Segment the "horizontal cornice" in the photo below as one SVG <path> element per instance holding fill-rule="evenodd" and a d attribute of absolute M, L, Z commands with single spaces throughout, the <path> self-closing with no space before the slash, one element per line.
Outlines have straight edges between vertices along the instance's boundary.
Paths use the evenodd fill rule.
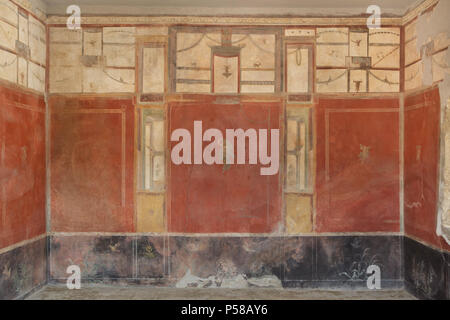
<path fill-rule="evenodd" d="M 260 16 L 250 17 L 200 16 L 89 16 L 81 18 L 82 25 L 103 25 L 107 24 L 130 25 L 141 25 L 145 24 L 162 25 L 188 24 L 193 25 L 237 25 L 282 26 L 294 26 L 339 25 L 365 25 L 367 21 L 367 17 L 262 17 Z M 66 24 L 67 16 L 48 16 L 47 23 L 51 25 L 59 25 Z M 402 17 L 390 17 L 382 19 L 382 25 L 399 26 L 402 24 Z"/>
<path fill-rule="evenodd" d="M 366 25 L 367 17 L 363 16 L 337 17 L 326 16 L 322 17 L 303 17 L 283 16 L 279 17 L 265 16 L 186 16 L 164 15 L 161 16 L 82 16 L 81 21 L 82 25 L 176 25 L 180 24 L 197 25 L 233 25 L 256 26 L 357 26 Z M 409 10 L 403 17 L 382 17 L 381 26 L 402 26 L 408 23 L 424 12 L 428 10 L 437 4 L 440 0 L 425 0 L 413 9 Z M 67 16 L 47 16 L 47 24 L 54 25 L 65 25 L 67 21 Z M 18 3 L 28 3 L 28 0 L 17 0 Z"/>
<path fill-rule="evenodd" d="M 404 25 L 408 23 L 416 18 L 424 12 L 428 10 L 437 4 L 440 0 L 426 0 L 413 9 L 409 11 L 403 16 L 402 21 L 402 25 Z"/>

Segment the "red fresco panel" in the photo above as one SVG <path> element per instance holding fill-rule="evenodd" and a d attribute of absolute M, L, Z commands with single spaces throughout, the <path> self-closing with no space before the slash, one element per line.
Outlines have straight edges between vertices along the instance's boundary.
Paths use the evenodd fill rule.
<path fill-rule="evenodd" d="M 439 89 L 435 88 L 405 99 L 405 181 L 404 194 L 405 230 L 406 234 L 439 247 L 443 247 L 449 250 L 450 246 L 441 238 L 436 235 L 436 230 L 438 203 L 439 152 L 440 120 L 440 102 Z"/>
<path fill-rule="evenodd" d="M 103 98 L 63 98 L 54 97 L 50 101 L 52 113 L 51 124 L 51 230 L 62 232 L 134 232 L 133 211 L 133 190 L 134 128 L 134 107 L 131 99 Z"/>
<path fill-rule="evenodd" d="M 399 232 L 399 126 L 398 99 L 320 99 L 316 111 L 317 131 L 317 157 L 316 174 L 317 212 L 315 228 L 316 232 Z"/>
<path fill-rule="evenodd" d="M 186 164 L 176 165 L 170 160 L 170 176 L 168 216 L 168 231 L 173 232 L 202 233 L 225 233 L 229 232 L 246 233 L 262 233 L 271 232 L 278 228 L 281 218 L 281 181 L 280 174 L 265 176 L 260 175 L 261 164 L 249 165 L 247 160 L 245 165 L 221 165 L 217 164 L 209 165 L 204 164 L 200 165 Z M 203 132 L 209 128 L 216 128 L 220 130 L 225 138 L 225 129 L 280 129 L 281 103 L 246 103 L 231 105 L 223 105 L 211 103 L 200 102 L 198 103 L 173 103 L 169 105 L 170 119 L 170 135 L 176 128 L 184 128 L 189 130 L 193 140 L 193 120 L 202 120 Z M 170 149 L 179 142 L 170 142 Z M 203 148 L 209 143 L 203 142 Z"/>
<path fill-rule="evenodd" d="M 0 147 L 1 151 L 0 166 L 0 249 L 24 240 L 33 238 L 46 232 L 45 211 L 45 105 L 43 96 L 25 92 L 21 90 L 0 86 Z"/>

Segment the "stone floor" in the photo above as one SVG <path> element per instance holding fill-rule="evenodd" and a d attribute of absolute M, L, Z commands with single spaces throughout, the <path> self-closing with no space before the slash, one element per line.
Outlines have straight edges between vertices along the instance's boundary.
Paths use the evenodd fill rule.
<path fill-rule="evenodd" d="M 415 298 L 405 291 L 401 290 L 352 291 L 352 290 L 339 291 L 335 290 L 265 289 L 204 289 L 188 288 L 184 289 L 176 288 L 166 288 L 135 286 L 111 286 L 87 285 L 78 290 L 69 290 L 63 285 L 47 285 L 26 298 L 32 300 L 100 300 L 104 299 L 111 300 L 183 300 L 187 299 L 192 300 L 240 300 L 244 299 L 249 300 L 410 300 Z"/>

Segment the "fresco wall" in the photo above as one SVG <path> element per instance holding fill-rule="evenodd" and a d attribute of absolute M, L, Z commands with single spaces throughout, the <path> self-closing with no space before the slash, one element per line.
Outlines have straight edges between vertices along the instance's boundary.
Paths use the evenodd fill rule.
<path fill-rule="evenodd" d="M 1 111 L 0 118 L 2 126 L 1 138 L 3 154 L 2 159 L 2 220 L 0 236 L 0 247 L 2 248 L 10 246 L 18 242 L 31 239 L 45 233 L 46 229 L 45 218 L 45 106 L 43 96 L 22 92 L 15 88 L 11 88 L 4 84 L 1 88 Z"/>
<path fill-rule="evenodd" d="M 431 7 L 422 14 L 405 25 L 405 89 L 407 93 L 405 99 L 405 187 L 404 191 L 405 251 L 405 286 L 418 297 L 429 299 L 448 299 L 449 289 L 449 235 L 447 222 L 449 214 L 448 169 L 448 103 L 450 88 L 448 78 L 449 53 L 448 49 L 449 43 L 448 35 L 449 25 L 444 13 L 450 9 L 448 1 L 435 1 Z"/>
<path fill-rule="evenodd" d="M 375 232 L 379 231 L 400 232 L 399 192 L 399 102 L 398 98 L 358 99 L 330 99 L 320 98 L 316 111 L 317 127 L 316 131 L 319 136 L 317 142 L 317 169 L 316 179 L 317 205 L 316 228 L 317 232 Z"/>
<path fill-rule="evenodd" d="M 8 0 L 1 0 L 0 5 L 2 14 L 0 24 L 2 32 L 0 36 L 0 63 L 2 67 L 0 78 L 19 85 L 25 88 L 29 88 L 42 93 L 45 91 L 46 48 L 46 26 L 44 21 L 34 14 Z"/>
<path fill-rule="evenodd" d="M 0 146 L 1 150 L 0 167 L 0 202 L 1 206 L 0 237 L 0 299 L 9 299 L 22 297 L 35 287 L 46 282 L 46 158 L 45 154 L 46 138 L 45 124 L 46 120 L 46 106 L 44 97 L 45 85 L 46 50 L 46 26 L 39 13 L 9 1 L 4 0 L 0 2 Z"/>
<path fill-rule="evenodd" d="M 440 146 L 439 142 L 440 130 L 440 102 L 438 86 L 406 97 L 405 102 L 405 185 L 404 192 L 405 250 L 405 286 L 417 296 L 427 299 L 448 299 L 448 263 L 450 256 L 449 252 L 450 247 L 443 237 L 437 236 L 437 231 L 440 217 L 437 213 L 439 208 L 439 160 Z"/>
<path fill-rule="evenodd" d="M 226 164 L 218 165 L 177 165 L 171 162 L 170 169 L 168 219 L 168 232 L 204 233 L 272 233 L 282 226 L 281 204 L 282 192 L 280 173 L 268 176 L 260 175 L 260 166 L 248 164 L 238 165 Z M 279 129 L 282 110 L 282 103 L 264 103 L 248 102 L 237 105 L 224 105 L 216 103 L 195 102 L 197 103 L 177 103 L 169 104 L 170 114 L 170 127 L 171 131 L 179 127 L 189 129 L 192 133 L 193 120 L 204 119 L 202 124 L 205 128 L 216 128 L 224 132 L 228 128 Z"/>
<path fill-rule="evenodd" d="M 399 194 L 400 174 L 400 106 L 399 102 L 401 59 L 401 27 L 390 27 L 373 32 L 364 27 L 294 27 L 156 26 L 105 26 L 97 23 L 75 31 L 56 25 L 50 25 L 49 102 L 51 111 L 50 280 L 64 281 L 67 264 L 81 264 L 83 281 L 130 282 L 175 286 L 219 287 L 276 286 L 365 287 L 366 272 L 353 276 L 351 266 L 357 261 L 367 264 L 376 260 L 383 265 L 383 286 L 396 287 L 402 284 Z M 201 120 L 204 129 L 280 129 L 280 166 L 275 175 L 261 176 L 259 166 L 251 165 L 247 154 L 243 165 L 218 164 L 176 165 L 170 157 L 177 143 L 169 140 L 173 131 L 182 128 L 194 133 L 194 121 Z"/>
<path fill-rule="evenodd" d="M 179 127 L 191 128 L 194 120 L 204 120 L 207 127 L 218 126 L 217 122 L 206 122 L 208 118 L 221 120 L 220 129 L 226 126 L 247 128 L 256 121 L 269 122 L 271 127 L 286 130 L 287 154 L 279 174 L 267 185 L 270 189 L 261 193 L 264 197 L 254 195 L 258 201 L 230 203 L 230 213 L 247 207 L 268 216 L 262 227 L 257 227 L 252 233 L 265 233 L 280 230 L 288 233 L 380 231 L 398 232 L 398 143 L 398 118 L 389 116 L 389 112 L 397 113 L 398 103 L 393 98 L 392 107 L 385 113 L 381 112 L 392 129 L 390 136 L 378 137 L 379 131 L 366 131 L 373 139 L 390 141 L 394 144 L 387 155 L 381 155 L 377 161 L 386 161 L 390 167 L 384 171 L 389 178 L 387 189 L 378 192 L 391 194 L 387 202 L 379 205 L 387 216 L 379 219 L 370 211 L 364 228 L 356 222 L 346 226 L 323 227 L 315 216 L 314 195 L 315 141 L 322 141 L 325 136 L 325 128 L 313 130 L 322 106 L 322 100 L 311 98 L 314 92 L 332 93 L 355 92 L 395 93 L 399 91 L 400 49 L 400 28 L 386 28 L 376 33 L 362 27 L 341 28 L 315 27 L 296 29 L 292 28 L 256 27 L 104 27 L 98 26 L 74 31 L 59 27 L 50 27 L 50 71 L 49 88 L 51 93 L 88 93 L 93 94 L 137 92 L 136 110 L 138 123 L 137 129 L 136 178 L 137 189 L 135 229 L 141 232 L 249 232 L 248 222 L 224 221 L 221 228 L 212 220 L 195 228 L 196 221 L 203 221 L 202 216 L 188 217 L 193 212 L 217 212 L 218 217 L 223 216 L 228 209 L 196 189 L 214 191 L 223 199 L 227 198 L 211 185 L 205 184 L 206 180 L 216 175 L 218 188 L 228 190 L 227 179 L 235 184 L 238 175 L 248 175 L 249 179 L 238 193 L 246 194 L 259 183 L 256 173 L 234 173 L 234 168 L 221 175 L 221 168 L 209 167 L 192 167 L 201 171 L 200 177 L 189 169 L 183 173 L 183 166 L 168 165 L 171 147 L 168 141 L 168 133 Z M 258 113 L 259 120 L 246 117 L 252 113 L 244 100 L 258 100 L 269 107 L 273 96 L 279 101 L 275 113 Z M 80 139 L 70 135 L 58 118 L 52 118 L 55 137 L 65 142 Z M 52 220 L 65 211 L 71 211 L 70 206 L 58 198 L 62 187 L 52 182 L 55 198 L 51 201 L 59 207 L 52 216 Z M 245 98 L 221 98 L 217 94 L 246 94 Z M 186 201 L 205 209 L 186 212 Z M 65 103 L 52 101 L 52 110 L 58 113 Z M 344 74 L 343 81 L 331 77 L 336 70 Z M 385 100 L 372 99 L 375 110 Z M 192 198 L 182 200 L 188 185 Z M 358 71 L 364 79 L 360 81 L 352 78 Z M 52 155 L 57 158 L 63 156 L 52 148 Z M 159 144 L 166 151 L 157 156 Z M 143 214 L 144 209 L 153 212 L 150 217 Z M 339 170 L 348 165 L 343 158 Z M 343 149 L 335 152 L 346 155 L 348 150 Z M 342 42 L 330 41 L 339 35 Z M 159 173 L 155 175 L 153 166 L 158 166 Z M 358 129 L 349 136 L 361 134 Z M 322 168 L 317 167 L 317 173 L 322 173 Z M 146 151 L 148 142 L 152 151 Z M 356 181 L 354 189 L 361 186 Z M 379 72 L 382 78 L 374 77 Z M 206 93 L 216 96 L 201 96 Z M 117 54 L 123 50 L 127 54 Z M 238 192 L 230 190 L 230 195 Z M 338 137 L 345 140 L 351 137 Z"/>
<path fill-rule="evenodd" d="M 439 152 L 440 116 L 440 103 L 439 90 L 436 88 L 409 96 L 405 100 L 405 200 L 405 233 L 439 248 L 450 248 L 443 238 L 437 236 L 436 232 L 439 191 L 438 192 L 439 178 Z"/>
<path fill-rule="evenodd" d="M 96 231 L 127 232 L 134 231 L 133 206 L 133 163 L 134 121 L 133 107 L 131 98 L 98 98 L 94 99 L 82 98 L 52 97 L 49 101 L 51 116 L 51 134 L 50 169 L 52 173 L 51 188 L 51 229 L 55 231 Z"/>
<path fill-rule="evenodd" d="M 428 12 L 417 19 L 415 29 L 417 36 L 417 48 L 423 52 L 421 56 L 421 62 L 423 66 L 424 76 L 422 80 L 424 86 L 433 83 L 437 83 L 439 87 L 439 91 L 441 108 L 441 127 L 440 170 L 440 185 L 441 189 L 440 196 L 439 217 L 436 232 L 444 237 L 448 243 L 450 242 L 448 220 L 449 216 L 449 196 L 448 187 L 449 183 L 448 174 L 448 152 L 449 148 L 448 135 L 448 102 L 450 94 L 449 72 L 448 67 L 450 59 L 448 47 L 450 43 L 448 35 L 449 25 L 448 20 L 442 19 L 444 11 L 449 9 L 449 2 L 439 2 L 434 10 Z"/>
<path fill-rule="evenodd" d="M 404 17 L 388 19 L 381 29 L 367 29 L 365 19 L 351 18 L 332 22 L 324 18 L 317 25 L 306 19 L 248 19 L 228 18 L 152 17 L 86 17 L 80 30 L 66 29 L 66 17 L 47 17 L 47 27 L 38 11 L 4 0 L 0 2 L 6 13 L 0 19 L 0 69 L 5 88 L 2 92 L 3 121 L 9 124 L 11 115 L 37 129 L 32 137 L 15 124 L 21 144 L 34 150 L 36 166 L 22 165 L 27 183 L 34 174 L 36 184 L 4 190 L 23 194 L 20 202 L 1 202 L 6 210 L 10 206 L 32 222 L 13 229 L 18 222 L 3 215 L 5 247 L 48 231 L 49 280 L 64 282 L 68 264 L 81 265 L 83 281 L 129 282 L 176 286 L 219 287 L 275 286 L 294 287 L 366 287 L 367 273 L 351 269 L 355 265 L 380 264 L 383 287 L 400 287 L 406 278 L 414 292 L 428 298 L 442 296 L 441 279 L 447 279 L 448 244 L 436 234 L 441 154 L 439 146 L 442 88 L 433 87 L 446 79 L 442 59 L 448 47 L 445 36 L 437 36 L 429 46 L 424 46 L 418 16 L 424 8 L 432 12 L 436 1 L 431 1 Z M 279 129 L 279 169 L 274 175 L 263 176 L 247 155 L 243 164 L 174 164 L 170 156 L 177 144 L 170 139 L 174 129 L 185 128 L 194 133 L 194 121 L 202 121 L 203 129 Z M 45 166 L 45 139 L 29 138 L 45 136 L 45 127 L 48 131 L 48 162 Z M 421 279 L 422 273 L 440 275 L 432 282 Z M 431 57 L 433 74 L 428 72 L 426 57 Z M 14 152 L 15 167 L 24 156 Z M 17 258 L 27 253 L 26 248 L 17 248 Z M 45 167 L 48 172 L 48 193 L 45 192 Z M 433 260 L 434 251 L 437 247 L 440 260 Z M 9 284 L 8 298 L 15 289 Z M 48 204 L 45 227 L 45 200 Z M 411 238 L 403 243 L 404 233 Z M 41 238 L 40 249 L 46 250 Z M 228 151 L 224 142 L 223 155 Z"/>

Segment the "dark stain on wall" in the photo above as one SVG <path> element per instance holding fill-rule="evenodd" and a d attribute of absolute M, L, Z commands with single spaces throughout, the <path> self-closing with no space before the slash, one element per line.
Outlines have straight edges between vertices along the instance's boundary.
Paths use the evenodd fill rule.
<path fill-rule="evenodd" d="M 167 252 L 166 245 L 167 242 L 165 237 L 150 237 L 142 236 L 137 238 L 136 243 L 137 241 L 136 254 L 137 271 L 136 278 L 143 278 L 160 279 L 165 277 L 166 271 L 166 266 Z"/>
<path fill-rule="evenodd" d="M 366 236 L 362 237 L 354 236 L 334 236 L 332 237 L 319 237 L 317 240 L 317 262 L 316 267 L 317 277 L 319 281 L 323 281 L 326 286 L 333 287 L 332 281 L 337 283 L 338 287 L 343 285 L 351 287 L 366 286 L 368 277 L 367 268 L 372 265 L 379 266 L 381 273 L 382 287 L 395 287 L 403 278 L 401 270 L 402 262 L 402 251 L 401 244 L 402 238 L 398 236 L 381 237 L 375 236 Z"/>
<path fill-rule="evenodd" d="M 449 292 L 449 272 L 450 254 L 447 252 L 442 252 L 427 246 L 407 237 L 404 238 L 405 254 L 405 260 L 404 264 L 405 272 L 405 288 L 420 299 L 450 299 Z"/>
<path fill-rule="evenodd" d="M 373 263 L 381 268 L 381 289 L 401 287 L 403 283 L 402 264 L 402 236 L 365 236 L 303 237 L 299 236 L 287 237 L 234 237 L 138 236 L 51 236 L 50 280 L 64 283 L 68 276 L 65 272 L 69 265 L 76 264 L 80 266 L 82 273 L 82 282 L 123 283 L 148 284 L 175 287 L 261 287 L 350 288 L 367 289 L 367 267 Z"/>
<path fill-rule="evenodd" d="M 118 236 L 105 237 L 87 236 L 65 237 L 59 237 L 51 236 L 50 277 L 53 279 L 58 279 L 64 281 L 70 275 L 65 272 L 70 265 L 76 265 L 80 267 L 82 280 L 93 281 L 93 280 L 114 282 L 122 278 L 131 278 L 133 275 L 134 256 L 133 251 L 132 237 Z"/>
<path fill-rule="evenodd" d="M 11 299 L 22 298 L 35 288 L 46 283 L 46 257 L 47 253 L 46 246 L 46 237 L 11 250 L 0 255 L 0 299 Z"/>

